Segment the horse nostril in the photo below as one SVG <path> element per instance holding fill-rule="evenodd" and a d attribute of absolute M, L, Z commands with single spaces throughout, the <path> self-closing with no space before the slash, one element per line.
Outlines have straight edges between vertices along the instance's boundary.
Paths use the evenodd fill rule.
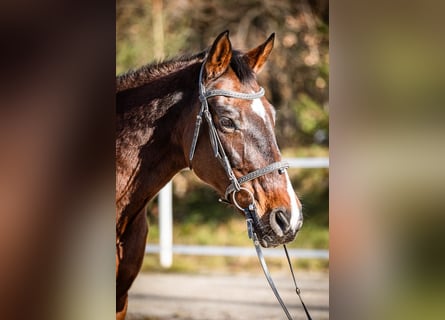
<path fill-rule="evenodd" d="M 289 222 L 286 217 L 283 211 L 282 212 L 281 210 L 276 213 L 276 220 L 281 229 L 285 232 L 287 232 L 290 226 Z"/>
<path fill-rule="evenodd" d="M 277 209 L 273 211 L 272 212 L 270 216 L 270 222 L 272 229 L 278 236 L 282 236 L 289 231 L 290 227 L 290 223 L 285 213 L 282 209 Z"/>

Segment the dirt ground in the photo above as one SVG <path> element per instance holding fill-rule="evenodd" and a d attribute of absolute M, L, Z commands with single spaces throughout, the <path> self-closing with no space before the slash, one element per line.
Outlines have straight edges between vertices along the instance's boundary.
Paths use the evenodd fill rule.
<path fill-rule="evenodd" d="M 225 274 L 193 275 L 179 274 L 140 273 L 129 293 L 128 320 L 250 320 L 255 319 L 268 320 L 287 319 L 263 275 L 259 274 L 252 275 L 242 274 L 231 275 Z M 296 272 L 297 282 L 301 290 L 303 298 L 313 318 L 320 320 L 329 319 L 329 282 L 327 273 Z M 306 319 L 305 315 L 294 289 L 290 274 L 272 274 L 273 278 L 284 301 L 294 319 Z"/>

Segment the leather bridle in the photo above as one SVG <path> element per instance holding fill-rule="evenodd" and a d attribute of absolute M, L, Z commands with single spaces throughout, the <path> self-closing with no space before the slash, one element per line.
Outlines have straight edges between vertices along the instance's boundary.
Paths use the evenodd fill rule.
<path fill-rule="evenodd" d="M 251 172 L 246 175 L 239 178 L 236 178 L 217 131 L 212 119 L 207 99 L 216 96 L 224 96 L 247 100 L 253 100 L 264 96 L 264 90 L 262 87 L 258 92 L 250 93 L 243 93 L 219 89 L 211 90 L 207 91 L 202 81 L 205 62 L 201 66 L 199 77 L 199 99 L 201 102 L 201 107 L 196 119 L 195 128 L 189 155 L 189 159 L 190 167 L 194 156 L 203 117 L 206 121 L 209 129 L 209 135 L 214 155 L 218 159 L 225 171 L 230 183 L 225 192 L 225 199 L 223 200 L 229 201 L 229 196 L 234 192 L 240 192 L 242 184 L 277 170 L 282 173 L 289 167 L 288 163 L 282 161 L 273 163 L 267 166 Z"/>
<path fill-rule="evenodd" d="M 263 255 L 262 250 L 253 226 L 254 222 L 257 217 L 256 208 L 254 202 L 254 196 L 250 190 L 242 186 L 242 184 L 277 170 L 281 175 L 289 167 L 288 163 L 283 161 L 275 162 L 264 167 L 251 172 L 239 178 L 236 178 L 217 131 L 212 119 L 207 99 L 216 96 L 223 96 L 247 100 L 253 100 L 264 96 L 264 90 L 262 86 L 258 92 L 250 93 L 242 93 L 220 89 L 216 89 L 207 91 L 203 83 L 203 73 L 206 60 L 201 66 L 199 77 L 199 99 L 201 102 L 201 107 L 196 119 L 195 128 L 190 150 L 189 157 L 190 168 L 194 156 L 201 125 L 203 117 L 206 121 L 209 129 L 209 135 L 214 155 L 222 165 L 228 178 L 230 183 L 226 189 L 223 202 L 230 203 L 229 196 L 232 195 L 232 203 L 245 214 L 249 238 L 253 241 L 257 254 L 259 260 L 267 280 L 278 301 L 289 320 L 293 319 L 280 296 L 276 287 L 272 279 Z M 288 253 L 285 245 L 283 245 L 296 289 L 296 292 L 301 302 L 308 320 L 312 319 L 300 295 L 300 290 L 297 285 Z M 249 193 L 252 202 L 245 208 L 238 204 L 235 197 L 236 193 L 242 191 Z"/>

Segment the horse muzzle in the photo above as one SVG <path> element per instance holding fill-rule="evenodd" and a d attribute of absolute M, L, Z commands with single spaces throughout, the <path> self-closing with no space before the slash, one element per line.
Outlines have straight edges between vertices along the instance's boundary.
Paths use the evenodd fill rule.
<path fill-rule="evenodd" d="M 277 208 L 260 218 L 257 216 L 253 223 L 254 231 L 257 235 L 260 245 L 266 248 L 273 247 L 293 241 L 301 228 L 303 223 L 302 217 L 300 217 L 295 221 L 290 213 L 283 208 Z"/>

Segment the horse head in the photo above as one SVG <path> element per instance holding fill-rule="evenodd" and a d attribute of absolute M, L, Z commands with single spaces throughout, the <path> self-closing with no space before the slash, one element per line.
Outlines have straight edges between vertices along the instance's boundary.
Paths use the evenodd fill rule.
<path fill-rule="evenodd" d="M 202 65 L 199 83 L 200 93 L 200 101 L 196 103 L 196 114 L 205 118 L 207 109 L 208 122 L 203 121 L 201 130 L 195 126 L 193 143 L 189 143 L 192 133 L 184 134 L 186 142 L 191 147 L 190 166 L 200 179 L 212 186 L 221 196 L 233 204 L 243 213 L 243 209 L 253 204 L 255 207 L 254 228 L 262 247 L 271 247 L 286 243 L 294 239 L 303 222 L 301 204 L 294 191 L 288 175 L 281 162 L 281 156 L 274 133 L 275 119 L 275 109 L 264 95 L 264 91 L 257 82 L 256 77 L 264 65 L 273 47 L 274 33 L 258 47 L 244 53 L 233 50 L 227 31 L 219 35 L 210 48 Z M 240 186 L 236 180 L 250 174 L 251 178 Z M 235 181 L 231 180 L 230 171 L 235 175 Z M 189 132 L 194 131 L 191 125 Z"/>

